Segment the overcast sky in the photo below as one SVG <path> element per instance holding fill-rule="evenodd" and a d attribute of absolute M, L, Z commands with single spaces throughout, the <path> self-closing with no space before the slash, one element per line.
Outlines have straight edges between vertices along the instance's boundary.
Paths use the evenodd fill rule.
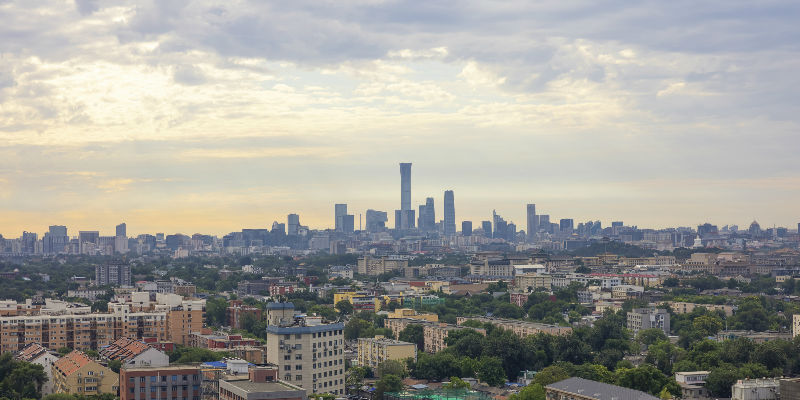
<path fill-rule="evenodd" d="M 412 162 L 412 200 L 415 206 L 429 196 L 436 198 L 437 219 L 441 219 L 443 190 L 455 190 L 456 220 L 490 220 L 492 208 L 524 230 L 525 203 L 533 202 L 553 219 L 600 220 L 607 226 L 614 219 L 642 227 L 690 226 L 705 222 L 746 226 L 755 218 L 764 226 L 795 226 L 800 220 L 800 130 L 800 1 L 652 1 L 604 0 L 548 1 L 242 1 L 0 0 L 0 235 L 17 238 L 23 230 L 43 232 L 49 224 L 67 224 L 71 234 L 90 228 L 112 235 L 115 223 L 127 221 L 130 235 L 147 232 L 224 233 L 245 228 L 267 227 L 294 211 L 313 229 L 333 226 L 333 203 L 348 203 L 356 218 L 368 208 L 389 211 L 399 208 L 399 162 Z"/>

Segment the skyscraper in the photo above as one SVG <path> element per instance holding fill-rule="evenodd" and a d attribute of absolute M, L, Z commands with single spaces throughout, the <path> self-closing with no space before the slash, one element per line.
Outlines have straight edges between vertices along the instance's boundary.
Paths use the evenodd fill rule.
<path fill-rule="evenodd" d="M 445 236 L 454 236 L 456 233 L 455 220 L 454 197 L 454 193 L 451 189 L 444 192 L 444 232 Z"/>
<path fill-rule="evenodd" d="M 493 237 L 498 238 L 507 239 L 507 221 L 498 214 L 493 209 L 493 220 L 494 230 Z"/>
<path fill-rule="evenodd" d="M 566 219 L 561 219 L 559 224 L 560 232 L 563 233 L 571 233 L 574 229 L 574 223 L 573 219 L 568 219 L 564 218 Z"/>
<path fill-rule="evenodd" d="M 484 233 L 484 236 L 488 238 L 492 238 L 492 222 L 490 221 L 482 221 L 482 222 L 481 226 Z"/>
<path fill-rule="evenodd" d="M 299 222 L 299 215 L 294 213 L 287 216 L 287 234 L 291 236 L 298 236 L 300 223 Z"/>
<path fill-rule="evenodd" d="M 470 221 L 462 221 L 462 235 L 465 236 L 471 236 L 472 234 L 472 222 Z"/>
<path fill-rule="evenodd" d="M 67 252 L 67 247 L 69 243 L 69 237 L 67 234 L 67 230 L 66 226 L 61 226 L 55 225 L 49 227 L 49 231 L 44 234 L 43 239 L 43 252 L 46 254 L 58 254 Z"/>
<path fill-rule="evenodd" d="M 385 224 L 388 220 L 386 212 L 369 209 L 366 212 L 366 230 L 371 233 L 384 231 L 386 226 Z"/>
<path fill-rule="evenodd" d="M 342 227 L 343 225 L 343 219 L 347 212 L 347 204 L 335 204 L 335 231 L 340 232 L 344 229 Z"/>
<path fill-rule="evenodd" d="M 114 236 L 118 236 L 127 237 L 126 228 L 126 223 L 122 223 L 116 226 L 116 235 Z"/>
<path fill-rule="evenodd" d="M 435 230 L 436 223 L 435 216 L 434 199 L 429 196 L 426 200 L 426 204 L 419 206 L 418 225 L 419 230 L 423 232 L 429 232 Z"/>
<path fill-rule="evenodd" d="M 401 210 L 411 210 L 411 169 L 412 163 L 400 163 L 401 183 Z"/>
<path fill-rule="evenodd" d="M 538 220 L 535 208 L 535 204 L 527 204 L 527 236 L 529 242 L 533 242 L 535 233 L 538 231 Z"/>
<path fill-rule="evenodd" d="M 400 163 L 401 183 L 401 208 L 395 212 L 395 229 L 413 229 L 415 225 L 415 212 L 411 207 L 411 163 Z"/>

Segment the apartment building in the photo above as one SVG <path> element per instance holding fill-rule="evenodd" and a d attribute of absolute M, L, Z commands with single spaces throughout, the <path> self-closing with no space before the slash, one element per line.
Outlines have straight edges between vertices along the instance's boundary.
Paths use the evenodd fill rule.
<path fill-rule="evenodd" d="M 150 311 L 132 311 L 131 303 L 109 303 L 109 313 L 92 313 L 90 308 L 60 308 L 52 312 L 44 308 L 31 315 L 14 315 L 0 316 L 0 352 L 15 352 L 32 343 L 38 343 L 45 347 L 53 349 L 64 347 L 80 350 L 97 349 L 123 337 L 139 339 L 154 338 L 161 342 L 170 341 L 186 345 L 190 331 L 200 331 L 205 319 L 205 300 L 183 301 L 180 296 L 169 295 L 178 298 L 177 303 L 166 298 L 160 299 L 164 304 L 155 304 Z"/>
<path fill-rule="evenodd" d="M 73 351 L 52 364 L 52 369 L 54 392 L 89 396 L 107 393 L 116 395 L 118 390 L 118 375 L 106 367 L 90 359 L 85 353 L 78 351 Z"/>
<path fill-rule="evenodd" d="M 403 361 L 410 358 L 416 361 L 417 355 L 416 344 L 397 340 L 389 339 L 379 335 L 374 338 L 359 338 L 357 349 L 357 364 L 360 366 L 370 367 L 374 370 L 382 363 L 389 360 L 394 360 Z"/>
<path fill-rule="evenodd" d="M 572 332 L 572 328 L 555 325 L 516 320 L 508 319 L 481 317 L 457 317 L 457 324 L 460 325 L 469 320 L 473 320 L 485 323 L 490 323 L 498 327 L 511 331 L 518 336 L 523 337 L 540 333 L 555 335 L 566 335 Z"/>
<path fill-rule="evenodd" d="M 262 311 L 260 308 L 246 305 L 240 300 L 231 300 L 226 311 L 227 321 L 227 325 L 235 329 L 242 329 L 242 322 L 247 314 L 248 315 L 255 320 L 258 321 L 262 319 Z"/>
<path fill-rule="evenodd" d="M 415 324 L 423 324 L 421 325 L 432 324 L 428 321 L 409 318 L 389 318 L 384 321 L 384 326 L 392 331 L 393 337 L 399 337 L 400 332 L 404 330 L 408 325 Z"/>
<path fill-rule="evenodd" d="M 104 347 L 99 350 L 100 356 L 108 360 L 116 360 L 121 361 L 123 366 L 128 367 L 140 366 L 157 367 L 165 366 L 169 364 L 169 358 L 167 354 L 140 341 L 131 338 L 123 337 Z"/>
<path fill-rule="evenodd" d="M 38 344 L 30 344 L 18 353 L 15 355 L 15 359 L 35 364 L 41 365 L 43 368 L 48 380 L 43 383 L 41 390 L 42 395 L 45 396 L 53 393 L 54 388 L 52 371 L 51 367 L 59 358 L 55 352 L 49 350 Z"/>
<path fill-rule="evenodd" d="M 514 287 L 521 291 L 529 293 L 540 288 L 550 290 L 552 286 L 552 278 L 550 275 L 538 274 L 529 274 L 516 275 L 514 278 Z"/>
<path fill-rule="evenodd" d="M 446 340 L 450 333 L 450 332 L 463 329 L 472 329 L 484 335 L 487 333 L 484 329 L 477 329 L 442 323 L 428 323 L 423 326 L 424 340 L 424 350 L 429 353 L 435 353 L 447 348 Z"/>
<path fill-rule="evenodd" d="M 302 388 L 283 381 L 261 379 L 251 368 L 248 379 L 241 379 L 231 380 L 221 379 L 219 382 L 218 399 L 223 400 L 308 400 L 307 392 Z"/>
<path fill-rule="evenodd" d="M 281 325 L 271 325 L 267 327 L 267 362 L 278 366 L 280 379 L 304 388 L 308 394 L 327 393 L 340 396 L 345 394 L 344 354 L 344 341 L 343 336 L 344 324 L 340 323 L 330 324 L 323 324 L 319 318 L 306 318 L 295 318 L 291 324 Z"/>
<path fill-rule="evenodd" d="M 380 257 L 378 258 L 367 255 L 366 256 L 360 257 L 357 262 L 357 273 L 364 275 L 375 276 L 380 275 L 384 273 L 398 270 L 402 270 L 408 266 L 408 260 L 386 257 Z"/>
<path fill-rule="evenodd" d="M 200 366 L 194 365 L 170 365 L 168 366 L 143 366 L 125 367 L 120 370 L 119 379 L 119 392 L 120 400 L 173 399 L 200 400 L 202 395 L 202 379 Z"/>
<path fill-rule="evenodd" d="M 645 308 L 637 308 L 627 313 L 627 328 L 633 331 L 634 336 L 641 330 L 655 328 L 661 329 L 668 337 L 670 334 L 670 315 L 665 309 Z"/>
<path fill-rule="evenodd" d="M 703 304 L 692 303 L 686 302 L 667 302 L 674 314 L 685 314 L 690 313 L 696 308 L 700 307 L 705 308 L 710 311 L 720 311 L 724 313 L 728 317 L 732 316 L 735 309 L 735 307 L 731 305 Z"/>

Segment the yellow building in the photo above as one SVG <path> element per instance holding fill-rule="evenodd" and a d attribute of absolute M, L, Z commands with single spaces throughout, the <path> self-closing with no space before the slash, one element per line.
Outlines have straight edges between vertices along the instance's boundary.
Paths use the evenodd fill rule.
<path fill-rule="evenodd" d="M 406 308 L 400 308 L 388 313 L 388 318 L 391 319 L 404 318 L 408 318 L 427 321 L 432 322 L 438 322 L 438 315 L 430 313 L 417 313 L 415 310 Z"/>
<path fill-rule="evenodd" d="M 374 369 L 386 360 L 396 360 L 401 361 L 412 357 L 416 361 L 417 352 L 416 345 L 412 343 L 385 338 L 379 335 L 374 338 L 362 338 L 358 339 L 357 362 L 359 366 L 365 366 Z"/>
<path fill-rule="evenodd" d="M 85 353 L 78 351 L 73 351 L 57 361 L 51 366 L 53 378 L 54 392 L 82 395 L 88 396 L 108 393 L 116 395 L 118 391 L 119 381 L 118 374 L 113 372 L 108 368 L 90 359 Z"/>

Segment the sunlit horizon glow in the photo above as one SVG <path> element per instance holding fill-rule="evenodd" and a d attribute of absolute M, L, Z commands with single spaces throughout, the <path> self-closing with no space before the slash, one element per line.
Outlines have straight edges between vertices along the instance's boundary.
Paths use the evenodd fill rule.
<path fill-rule="evenodd" d="M 9 239 L 27 231 L 43 233 L 49 225 L 67 225 L 72 236 L 85 229 L 112 235 L 115 223 L 127 222 L 130 234 L 166 232 L 223 234 L 245 228 L 266 228 L 296 212 L 304 225 L 319 229 L 333 227 L 333 203 L 347 203 L 356 218 L 370 208 L 389 212 L 399 208 L 399 162 L 412 162 L 412 201 L 415 206 L 434 196 L 438 221 L 443 216 L 443 190 L 455 190 L 456 222 L 489 220 L 493 209 L 524 230 L 525 203 L 536 203 L 538 212 L 581 222 L 596 220 L 657 228 L 710 223 L 797 227 L 800 184 L 798 117 L 800 77 L 800 4 L 782 0 L 755 4 L 714 1 L 701 3 L 559 2 L 422 2 L 367 0 L 348 2 L 99 1 L 95 0 L 0 1 L 0 143 L 0 234 Z"/>

